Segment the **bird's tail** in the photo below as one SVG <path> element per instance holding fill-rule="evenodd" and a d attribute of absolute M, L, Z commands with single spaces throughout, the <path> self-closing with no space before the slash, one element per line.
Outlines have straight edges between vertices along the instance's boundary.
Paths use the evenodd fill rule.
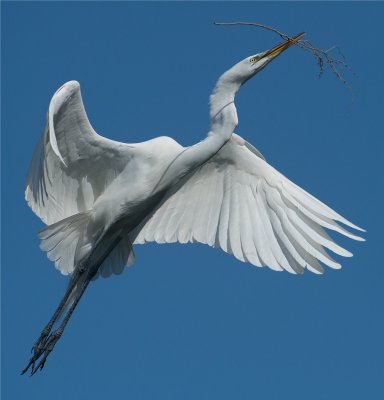
<path fill-rule="evenodd" d="M 131 241 L 128 235 L 120 237 L 117 232 L 109 237 L 104 237 L 102 242 L 95 249 L 92 240 L 96 243 L 98 238 L 88 238 L 87 229 L 92 215 L 92 211 L 87 211 L 69 217 L 58 222 L 48 226 L 39 232 L 39 237 L 41 240 L 40 248 L 46 252 L 49 259 L 54 262 L 56 268 L 64 275 L 72 275 L 68 285 L 67 291 L 69 295 L 57 319 L 58 321 L 62 316 L 72 305 L 75 299 L 77 299 L 83 285 L 83 281 L 89 277 L 90 269 L 94 269 L 91 275 L 93 280 L 100 276 L 107 277 L 113 274 L 120 274 L 123 270 L 125 265 L 129 266 L 133 264 L 135 259 Z M 89 270 L 80 276 L 73 273 L 82 261 L 86 261 Z"/>
<path fill-rule="evenodd" d="M 129 236 L 128 234 L 123 237 L 111 242 L 109 249 L 107 243 L 102 247 L 107 250 L 99 257 L 90 266 L 89 270 L 94 269 L 95 272 L 91 271 L 92 280 L 94 280 L 101 276 L 105 278 L 110 276 L 113 274 L 121 274 L 125 266 L 131 266 L 135 260 L 135 256 Z M 79 296 L 84 282 L 89 275 L 86 273 L 80 276 L 73 274 L 68 284 L 68 290 L 72 285 L 72 289 L 63 309 L 60 313 L 58 319 L 59 320 L 64 313 L 69 309 Z"/>
<path fill-rule="evenodd" d="M 38 233 L 41 240 L 40 248 L 47 253 L 48 258 L 55 263 L 55 267 L 64 275 L 72 275 L 79 263 L 87 258 L 92 254 L 92 265 L 97 266 L 97 270 L 95 274 L 94 279 L 99 276 L 108 277 L 113 274 L 121 274 L 125 265 L 130 266 L 134 263 L 135 259 L 131 240 L 128 234 L 122 234 L 117 232 L 106 237 L 101 238 L 101 234 L 94 233 L 89 237 L 87 228 L 90 222 L 92 215 L 92 211 L 86 211 L 72 216 L 48 226 Z M 99 239 L 102 239 L 97 249 L 94 248 Z"/>
<path fill-rule="evenodd" d="M 64 275 L 72 274 L 75 268 L 80 240 L 84 241 L 85 234 L 91 215 L 91 211 L 76 214 L 53 224 L 48 226 L 39 232 L 39 237 L 41 240 L 40 248 L 44 251 L 46 251 L 49 259 L 54 262 L 56 268 Z M 90 251 L 91 247 L 92 246 L 88 246 Z"/>

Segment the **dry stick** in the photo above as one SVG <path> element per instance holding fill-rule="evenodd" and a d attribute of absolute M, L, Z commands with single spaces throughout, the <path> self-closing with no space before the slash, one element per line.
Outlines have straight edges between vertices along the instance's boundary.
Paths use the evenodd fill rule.
<path fill-rule="evenodd" d="M 353 92 L 351 86 L 344 76 L 342 69 L 344 68 L 353 73 L 349 65 L 346 63 L 345 58 L 338 47 L 334 46 L 327 50 L 324 50 L 313 46 L 311 42 L 307 40 L 300 40 L 295 43 L 295 45 L 311 53 L 315 58 L 320 70 L 319 77 L 321 77 L 324 71 L 324 66 L 328 65 L 331 70 L 342 83 L 346 85 L 351 92 Z M 259 23 L 243 22 L 214 22 L 214 25 L 226 26 L 241 25 L 254 26 L 269 30 L 277 34 L 285 40 L 293 40 L 293 38 L 281 32 L 276 29 Z M 337 50 L 342 59 L 332 58 L 329 54 L 335 49 Z"/>

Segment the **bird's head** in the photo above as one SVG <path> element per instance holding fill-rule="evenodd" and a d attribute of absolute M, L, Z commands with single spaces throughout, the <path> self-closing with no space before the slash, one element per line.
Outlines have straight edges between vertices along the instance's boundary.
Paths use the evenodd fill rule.
<path fill-rule="evenodd" d="M 236 108 L 234 104 L 234 98 L 236 93 L 242 85 L 265 67 L 270 62 L 287 49 L 299 41 L 303 37 L 304 33 L 300 33 L 292 38 L 285 41 L 266 51 L 250 56 L 239 62 L 220 76 L 214 88 L 210 97 L 211 132 L 224 132 L 232 134 L 238 122 L 237 117 Z"/>
<path fill-rule="evenodd" d="M 304 33 L 300 33 L 289 40 L 285 40 L 285 41 L 268 50 L 248 57 L 241 61 L 235 65 L 225 73 L 222 77 L 225 81 L 233 83 L 239 85 L 243 84 L 257 73 L 263 69 L 266 65 L 274 59 L 280 54 L 290 47 L 295 44 L 303 37 Z"/>

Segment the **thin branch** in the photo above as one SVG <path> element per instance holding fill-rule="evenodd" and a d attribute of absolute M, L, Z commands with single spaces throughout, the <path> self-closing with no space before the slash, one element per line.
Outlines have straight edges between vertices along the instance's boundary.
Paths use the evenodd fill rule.
<path fill-rule="evenodd" d="M 272 31 L 276 33 L 282 38 L 286 40 L 293 40 L 292 38 L 287 35 L 283 33 L 282 33 L 274 28 L 261 24 L 256 23 L 244 22 L 214 22 L 214 25 L 224 26 L 243 25 L 254 26 L 259 27 Z"/>
<path fill-rule="evenodd" d="M 316 47 L 308 40 L 303 39 L 296 42 L 295 45 L 311 53 L 314 57 L 319 68 L 319 78 L 323 75 L 325 66 L 328 66 L 333 74 L 344 84 L 348 87 L 349 90 L 353 93 L 351 86 L 344 76 L 344 71 L 345 69 L 352 73 L 353 72 L 349 65 L 346 63 L 345 58 L 339 47 L 333 46 L 327 50 Z M 273 32 L 279 35 L 283 40 L 293 40 L 293 38 L 283 33 L 272 27 L 257 23 L 245 22 L 214 22 L 214 25 L 227 26 L 242 25 L 259 27 Z M 331 53 L 335 51 L 336 50 L 341 58 L 335 58 L 331 56 Z"/>

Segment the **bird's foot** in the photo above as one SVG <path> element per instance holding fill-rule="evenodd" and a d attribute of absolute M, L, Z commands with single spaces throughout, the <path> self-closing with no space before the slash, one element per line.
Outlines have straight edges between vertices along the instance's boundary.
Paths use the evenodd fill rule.
<path fill-rule="evenodd" d="M 31 349 L 31 353 L 32 352 L 35 354 L 42 350 L 44 346 L 48 339 L 51 328 L 49 325 L 41 332 L 40 336 Z"/>
<path fill-rule="evenodd" d="M 27 366 L 22 370 L 21 374 L 23 374 L 31 368 L 31 376 L 35 374 L 38 370 L 42 370 L 45 364 L 47 358 L 53 349 L 55 345 L 60 338 L 62 334 L 63 330 L 59 329 L 49 334 L 49 331 L 44 330 L 37 341 L 32 348 L 33 354 Z M 36 365 L 37 361 L 39 363 Z"/>

